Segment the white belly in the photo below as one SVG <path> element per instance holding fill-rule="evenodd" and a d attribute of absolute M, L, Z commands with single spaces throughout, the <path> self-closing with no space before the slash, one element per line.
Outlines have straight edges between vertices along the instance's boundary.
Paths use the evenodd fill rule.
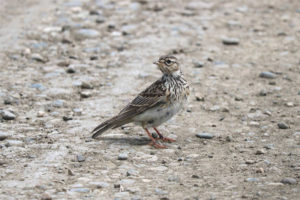
<path fill-rule="evenodd" d="M 158 108 L 154 108 L 150 109 L 139 115 L 134 118 L 135 123 L 139 125 L 146 127 L 144 128 L 151 127 L 156 127 L 163 123 L 167 121 L 171 118 L 177 113 L 181 110 L 185 102 L 183 101 L 179 102 L 177 102 L 167 107 L 163 108 L 164 107 Z"/>

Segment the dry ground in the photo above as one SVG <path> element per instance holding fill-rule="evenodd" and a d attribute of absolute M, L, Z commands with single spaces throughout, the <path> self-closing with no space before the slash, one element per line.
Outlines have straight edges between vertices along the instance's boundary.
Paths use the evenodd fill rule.
<path fill-rule="evenodd" d="M 88 1 L 70 0 L 58 1 L 50 0 L 8 1 L 0 0 L 0 179 L 0 199 L 199 199 L 300 199 L 300 159 L 300 2 L 296 0 L 246 0 L 166 1 L 129 0 L 115 1 L 101 0 Z M 165 135 L 176 138 L 177 143 L 167 144 L 168 149 L 158 150 L 147 145 L 148 139 L 141 128 L 129 125 L 119 129 L 109 131 L 97 140 L 90 139 L 90 131 L 99 123 L 115 114 L 140 91 L 162 75 L 152 64 L 161 54 L 173 54 L 180 59 L 182 69 L 193 90 L 188 107 L 169 122 L 159 128 Z M 199 133 L 207 133 L 214 137 L 206 140 L 195 136 Z M 260 77 L 261 72 L 271 72 L 265 77 Z"/>

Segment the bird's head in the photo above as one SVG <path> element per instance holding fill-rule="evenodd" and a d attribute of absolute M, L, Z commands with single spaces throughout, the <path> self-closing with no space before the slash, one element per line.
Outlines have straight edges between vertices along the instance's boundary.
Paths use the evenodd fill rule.
<path fill-rule="evenodd" d="M 178 62 L 176 57 L 169 55 L 165 55 L 167 56 L 161 56 L 158 61 L 154 62 L 158 67 L 164 74 L 173 75 L 179 75 L 180 73 L 179 63 Z"/>

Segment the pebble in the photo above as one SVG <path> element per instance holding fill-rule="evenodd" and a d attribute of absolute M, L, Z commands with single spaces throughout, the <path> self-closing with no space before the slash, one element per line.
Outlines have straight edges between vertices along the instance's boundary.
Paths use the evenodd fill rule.
<path fill-rule="evenodd" d="M 8 142 L 4 145 L 7 147 L 14 146 L 20 146 L 18 147 L 23 146 L 23 141 L 15 140 L 8 140 L 5 142 Z"/>
<path fill-rule="evenodd" d="M 118 160 L 127 160 L 128 158 L 128 154 L 126 153 L 120 153 L 118 156 Z"/>
<path fill-rule="evenodd" d="M 76 73 L 76 71 L 74 67 L 70 66 L 66 69 L 66 72 L 71 74 L 72 73 Z"/>
<path fill-rule="evenodd" d="M 81 90 L 80 95 L 82 98 L 87 98 L 93 95 L 92 94 L 92 93 L 88 91 L 82 91 Z"/>
<path fill-rule="evenodd" d="M 160 195 L 164 195 L 168 194 L 168 192 L 160 189 L 158 188 L 156 188 L 155 191 L 156 194 Z"/>
<path fill-rule="evenodd" d="M 51 196 L 47 194 L 44 194 L 41 196 L 41 200 L 52 200 L 52 197 Z"/>
<path fill-rule="evenodd" d="M 204 65 L 205 64 L 201 61 L 195 61 L 193 62 L 194 66 L 194 67 L 198 68 L 202 68 Z"/>
<path fill-rule="evenodd" d="M 80 154 L 75 157 L 77 157 L 77 161 L 80 162 L 84 162 L 85 161 L 85 157 L 82 155 Z"/>
<path fill-rule="evenodd" d="M 0 132 L 0 141 L 5 140 L 9 135 L 9 134 L 4 132 Z"/>
<path fill-rule="evenodd" d="M 174 175 L 168 177 L 168 179 L 169 182 L 178 182 L 179 180 L 180 179 L 176 176 L 172 176 Z"/>
<path fill-rule="evenodd" d="M 52 102 L 52 106 L 58 108 L 59 108 L 63 106 L 64 102 L 63 100 L 54 100 L 56 101 Z"/>
<path fill-rule="evenodd" d="M 63 116 L 63 120 L 65 121 L 69 121 L 73 119 L 71 116 Z"/>
<path fill-rule="evenodd" d="M 297 180 L 296 179 L 287 177 L 288 178 L 283 178 L 281 181 L 281 183 L 285 184 L 289 184 L 292 185 L 297 184 Z"/>
<path fill-rule="evenodd" d="M 19 102 L 18 103 L 18 99 L 15 98 L 10 96 L 7 96 L 4 100 L 4 104 L 9 105 L 14 104 L 18 104 Z"/>
<path fill-rule="evenodd" d="M 220 110 L 220 106 L 216 105 L 214 107 L 213 105 L 210 109 L 210 111 L 216 111 Z"/>
<path fill-rule="evenodd" d="M 260 155 L 265 154 L 265 151 L 262 149 L 258 150 L 257 150 L 255 154 L 256 155 Z"/>
<path fill-rule="evenodd" d="M 253 160 L 246 160 L 245 163 L 248 164 L 254 164 L 256 162 Z"/>
<path fill-rule="evenodd" d="M 290 127 L 288 125 L 282 122 L 281 122 L 277 124 L 279 129 L 287 129 Z"/>
<path fill-rule="evenodd" d="M 292 102 L 287 102 L 285 105 L 288 107 L 294 107 L 294 103 Z"/>
<path fill-rule="evenodd" d="M 223 38 L 222 41 L 223 44 L 226 45 L 238 45 L 239 43 L 239 39 L 235 38 Z"/>
<path fill-rule="evenodd" d="M 257 178 L 248 178 L 247 177 L 246 182 L 258 182 L 260 180 Z"/>
<path fill-rule="evenodd" d="M 129 176 L 137 176 L 138 175 L 138 171 L 131 169 L 127 171 L 126 175 Z"/>
<path fill-rule="evenodd" d="M 44 117 L 45 116 L 45 112 L 43 111 L 38 111 L 37 113 L 37 117 Z"/>
<path fill-rule="evenodd" d="M 74 32 L 75 39 L 79 40 L 90 39 L 91 39 L 99 37 L 100 33 L 96 30 L 92 29 L 80 29 Z"/>
<path fill-rule="evenodd" d="M 197 175 L 192 175 L 192 178 L 198 179 L 201 178 Z"/>
<path fill-rule="evenodd" d="M 95 187 L 99 189 L 100 188 L 105 188 L 109 186 L 110 185 L 106 182 L 90 182 L 89 185 L 93 187 Z"/>
<path fill-rule="evenodd" d="M 267 72 L 261 72 L 259 75 L 259 77 L 264 78 L 273 79 L 277 77 L 277 75 L 271 72 L 265 71 Z"/>
<path fill-rule="evenodd" d="M 46 59 L 39 54 L 35 53 L 31 55 L 31 59 L 39 62 L 45 63 L 46 61 Z"/>
<path fill-rule="evenodd" d="M 197 132 L 196 137 L 206 139 L 211 139 L 215 136 L 209 133 L 198 133 Z"/>
<path fill-rule="evenodd" d="M 37 89 L 41 91 L 45 90 L 46 89 L 42 84 L 38 83 L 34 83 L 33 85 L 32 83 L 30 87 L 33 88 Z"/>
<path fill-rule="evenodd" d="M 87 82 L 82 82 L 80 85 L 81 88 L 84 89 L 93 89 L 93 85 Z"/>
<path fill-rule="evenodd" d="M 69 190 L 72 192 L 85 193 L 87 193 L 91 190 L 88 188 L 73 188 Z"/>
<path fill-rule="evenodd" d="M 16 115 L 10 111 L 6 110 L 0 110 L 0 113 L 3 119 L 6 120 L 14 120 L 16 117 Z"/>

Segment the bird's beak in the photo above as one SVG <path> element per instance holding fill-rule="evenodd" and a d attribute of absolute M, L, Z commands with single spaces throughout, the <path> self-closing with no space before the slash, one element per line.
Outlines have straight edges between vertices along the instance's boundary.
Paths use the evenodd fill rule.
<path fill-rule="evenodd" d="M 153 62 L 153 64 L 158 65 L 159 63 L 160 62 L 157 61 Z"/>

